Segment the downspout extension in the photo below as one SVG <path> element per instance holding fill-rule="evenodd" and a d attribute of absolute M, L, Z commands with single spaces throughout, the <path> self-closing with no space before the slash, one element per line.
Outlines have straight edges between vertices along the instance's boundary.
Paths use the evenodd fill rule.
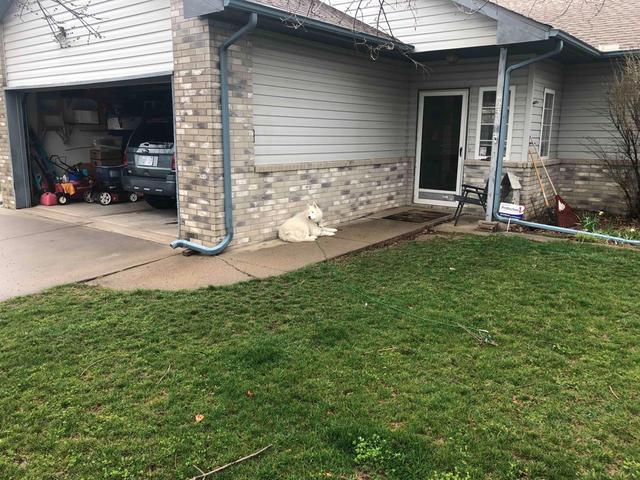
<path fill-rule="evenodd" d="M 221 93 L 220 97 L 221 111 L 223 157 L 223 181 L 225 225 L 226 235 L 216 246 L 209 247 L 183 239 L 175 240 L 169 245 L 173 248 L 185 248 L 206 255 L 216 255 L 223 252 L 231 242 L 234 236 L 231 173 L 231 152 L 230 125 L 229 118 L 230 114 L 229 101 L 228 66 L 228 48 L 251 32 L 257 26 L 258 15 L 252 12 L 247 23 L 223 42 L 218 49 L 220 70 L 220 85 Z"/>
<path fill-rule="evenodd" d="M 640 241 L 627 239 L 608 235 L 589 232 L 549 225 L 506 217 L 500 214 L 499 210 L 501 190 L 501 181 L 503 169 L 503 160 L 505 153 L 505 144 L 502 140 L 506 131 L 508 118 L 508 108 L 510 101 L 510 92 L 511 74 L 517 70 L 559 54 L 564 49 L 564 44 L 563 40 L 558 40 L 556 47 L 551 51 L 534 58 L 515 64 L 507 68 L 505 72 L 505 79 L 503 89 L 503 100 L 501 112 L 501 121 L 498 139 L 499 143 L 495 182 L 494 187 L 495 189 L 492 208 L 494 218 L 500 222 L 516 224 L 538 229 L 577 236 L 586 236 L 618 243 L 625 243 L 633 245 L 640 246 Z"/>

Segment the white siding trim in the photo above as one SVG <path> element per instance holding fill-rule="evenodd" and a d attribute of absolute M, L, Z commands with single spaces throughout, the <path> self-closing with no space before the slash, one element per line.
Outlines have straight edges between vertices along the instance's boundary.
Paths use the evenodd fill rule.
<path fill-rule="evenodd" d="M 523 134 L 523 147 L 521 153 L 521 160 L 524 162 L 528 162 L 528 151 L 529 141 L 532 135 L 532 125 L 533 106 L 534 96 L 535 72 L 536 64 L 529 65 L 527 88 L 525 127 Z"/>

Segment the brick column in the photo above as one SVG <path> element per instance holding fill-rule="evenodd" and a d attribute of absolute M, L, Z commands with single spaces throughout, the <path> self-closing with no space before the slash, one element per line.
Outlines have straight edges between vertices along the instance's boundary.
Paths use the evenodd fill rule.
<path fill-rule="evenodd" d="M 172 0 L 172 18 L 174 53 L 174 83 L 179 201 L 180 205 L 180 236 L 209 245 L 216 244 L 224 235 L 224 202 L 222 158 L 222 142 L 218 46 L 239 28 L 205 18 L 183 19 L 182 0 Z M 234 189 L 234 201 L 240 201 L 247 192 L 242 186 L 242 176 L 253 168 L 253 144 L 251 68 L 250 42 L 245 38 L 229 49 L 229 60 L 231 148 Z M 240 208 L 234 205 L 234 212 Z"/>
<path fill-rule="evenodd" d="M 176 123 L 176 144 L 178 176 L 178 193 L 180 208 L 179 220 L 181 237 L 209 244 L 215 243 L 219 234 L 215 218 L 216 203 L 221 199 L 221 192 L 215 184 L 216 167 L 222 162 L 219 135 L 217 107 L 219 95 L 218 75 L 212 57 L 214 48 L 211 39 L 211 28 L 209 20 L 205 18 L 183 19 L 183 0 L 172 0 L 171 16 L 173 35 L 174 69 L 174 111 Z"/>
<path fill-rule="evenodd" d="M 0 205 L 7 208 L 15 208 L 15 198 L 9 138 L 4 90 L 6 85 L 6 81 L 4 73 L 5 66 L 4 57 L 4 50 L 0 46 L 0 85 L 2 89 L 0 93 Z M 0 23 L 0 45 L 4 45 L 2 33 L 2 27 Z"/>

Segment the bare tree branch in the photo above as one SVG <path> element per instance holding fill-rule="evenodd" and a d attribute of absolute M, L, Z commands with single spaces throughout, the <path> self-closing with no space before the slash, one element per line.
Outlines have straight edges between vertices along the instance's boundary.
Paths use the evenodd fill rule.
<path fill-rule="evenodd" d="M 640 218 L 640 56 L 630 54 L 617 66 L 609 89 L 605 114 L 611 126 L 609 134 L 598 138 L 591 137 L 587 139 L 586 146 L 596 157 L 602 161 L 609 176 L 622 189 L 627 205 L 629 215 L 634 218 Z"/>
<path fill-rule="evenodd" d="M 393 36 L 392 21 L 389 16 L 389 9 L 399 12 L 410 12 L 415 22 L 417 21 L 415 4 L 415 0 L 349 0 L 348 4 L 342 6 L 340 10 L 351 17 L 348 28 L 357 33 L 363 33 L 360 39 L 354 40 L 354 48 L 367 50 L 371 59 L 377 60 L 382 52 L 389 52 L 394 51 L 399 55 L 410 61 L 418 69 L 428 72 L 428 67 L 421 62 L 412 58 L 405 45 Z M 310 18 L 319 18 L 324 20 L 322 14 L 326 13 L 331 16 L 335 16 L 329 0 L 286 0 L 285 10 L 290 13 L 282 20 L 289 28 L 296 29 L 305 28 L 306 20 Z M 375 40 L 370 39 L 375 36 Z"/>
<path fill-rule="evenodd" d="M 76 0 L 16 0 L 17 12 L 15 16 L 23 20 L 26 14 L 30 14 L 44 19 L 53 37 L 58 43 L 61 48 L 70 47 L 72 43 L 86 36 L 87 44 L 92 38 L 97 39 L 103 38 L 95 24 L 101 20 L 95 15 L 88 12 L 92 0 L 85 0 L 81 2 Z"/>

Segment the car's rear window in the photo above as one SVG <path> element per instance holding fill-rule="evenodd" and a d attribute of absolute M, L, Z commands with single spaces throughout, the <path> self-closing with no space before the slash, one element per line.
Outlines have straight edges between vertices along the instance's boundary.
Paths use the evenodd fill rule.
<path fill-rule="evenodd" d="M 136 147 L 143 143 L 162 144 L 168 143 L 173 144 L 174 138 L 173 124 L 170 122 L 147 122 L 140 125 L 133 134 L 130 141 L 130 146 Z"/>

